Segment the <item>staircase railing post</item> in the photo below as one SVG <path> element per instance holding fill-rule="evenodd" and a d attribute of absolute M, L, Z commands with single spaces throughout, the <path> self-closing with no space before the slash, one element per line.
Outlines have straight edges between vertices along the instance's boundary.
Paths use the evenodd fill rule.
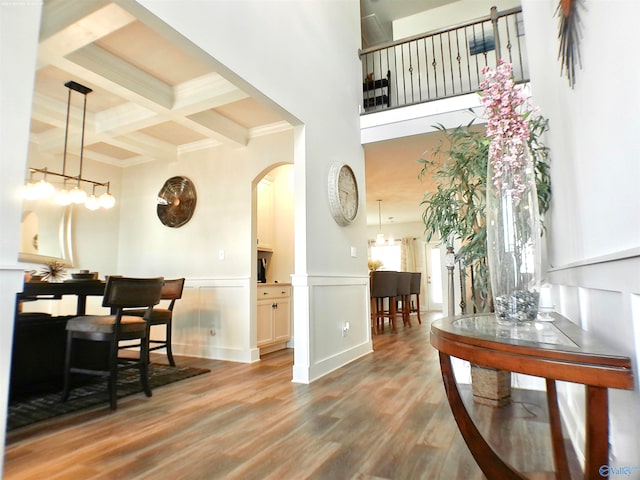
<path fill-rule="evenodd" d="M 455 290 L 454 279 L 455 257 L 454 251 L 452 246 L 447 246 L 447 252 L 445 256 L 445 262 L 448 273 L 448 316 L 452 318 L 455 316 Z"/>
<path fill-rule="evenodd" d="M 495 49 L 496 55 L 496 62 L 502 58 L 501 52 L 501 48 L 499 32 L 498 25 L 498 15 L 497 6 L 492 6 L 490 12 L 490 17 L 493 28 Z"/>

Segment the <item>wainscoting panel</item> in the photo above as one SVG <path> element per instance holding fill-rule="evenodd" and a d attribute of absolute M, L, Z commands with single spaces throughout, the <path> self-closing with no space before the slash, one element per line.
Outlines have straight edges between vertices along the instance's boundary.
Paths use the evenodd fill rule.
<path fill-rule="evenodd" d="M 307 298 L 309 311 L 308 339 L 296 334 L 296 351 L 294 369 L 294 382 L 308 383 L 372 351 L 369 306 L 369 276 L 357 277 L 321 277 L 293 276 L 294 302 L 300 302 Z M 305 310 L 303 305 L 294 306 L 294 314 Z M 303 350 L 299 352 L 303 340 L 306 344 L 307 354 Z M 296 319 L 296 330 L 298 323 L 304 319 Z"/>
<path fill-rule="evenodd" d="M 553 286 L 552 295 L 556 310 L 619 352 L 632 358 L 636 377 L 638 378 L 640 339 L 640 305 L 638 301 L 640 290 L 640 257 L 637 252 L 622 252 L 619 254 L 555 268 L 550 271 L 549 278 Z M 640 393 L 637 380 L 635 391 L 609 390 L 610 436 L 612 467 L 637 465 L 640 448 Z M 585 426 L 584 421 L 584 387 L 559 381 L 558 388 L 559 400 L 565 427 L 579 456 L 584 457 Z"/>
<path fill-rule="evenodd" d="M 250 362 L 258 359 L 257 349 L 250 345 L 251 332 L 250 311 L 250 278 L 233 278 L 231 279 L 187 279 L 182 299 L 176 303 L 174 311 L 173 345 L 174 353 L 223 360 Z"/>

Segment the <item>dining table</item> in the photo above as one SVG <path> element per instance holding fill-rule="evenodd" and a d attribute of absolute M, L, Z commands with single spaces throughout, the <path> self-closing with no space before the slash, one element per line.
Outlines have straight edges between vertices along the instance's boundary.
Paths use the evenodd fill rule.
<path fill-rule="evenodd" d="M 545 379 L 551 438 L 555 467 L 555 479 L 572 479 L 566 452 L 557 395 L 556 380 L 585 385 L 585 423 L 586 429 L 584 479 L 602 479 L 601 468 L 609 464 L 609 422 L 608 389 L 632 390 L 635 386 L 631 358 L 606 345 L 593 335 L 555 311 L 542 320 L 520 325 L 506 325 L 499 323 L 494 314 L 477 314 L 437 319 L 431 323 L 430 342 L 439 352 L 440 366 L 447 397 L 458 427 L 470 451 L 486 477 L 490 479 L 522 479 L 527 478 L 498 455 L 477 428 L 460 395 L 452 366 L 451 357 L 459 358 L 480 366 L 541 377 Z"/>
<path fill-rule="evenodd" d="M 10 399 L 59 391 L 62 387 L 64 372 L 64 361 L 66 349 L 66 323 L 69 318 L 87 314 L 87 297 L 96 296 L 103 297 L 106 281 L 97 279 L 57 281 L 55 282 L 35 281 L 25 282 L 21 292 L 16 293 L 16 307 L 15 311 L 10 384 Z M 65 315 L 52 315 L 39 309 L 37 302 L 44 300 L 59 301 L 68 296 L 76 297 L 75 310 Z M 78 353 L 87 363 L 102 364 L 106 361 L 107 349 L 93 345 L 80 345 Z M 29 312 L 22 311 L 25 302 L 34 303 Z"/>

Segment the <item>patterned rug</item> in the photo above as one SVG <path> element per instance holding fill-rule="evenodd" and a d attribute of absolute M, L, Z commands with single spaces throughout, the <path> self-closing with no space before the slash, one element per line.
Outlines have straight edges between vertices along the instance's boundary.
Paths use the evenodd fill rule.
<path fill-rule="evenodd" d="M 107 381 L 96 381 L 73 389 L 70 393 L 69 398 L 66 402 L 60 402 L 60 392 L 25 398 L 10 402 L 8 410 L 7 431 L 12 430 L 45 420 L 102 404 L 108 405 Z M 165 385 L 209 372 L 211 370 L 188 367 L 172 367 L 167 365 L 151 364 L 149 368 L 149 380 L 152 390 Z M 137 370 L 133 369 L 120 372 L 118 380 L 118 399 L 142 391 L 140 384 Z"/>

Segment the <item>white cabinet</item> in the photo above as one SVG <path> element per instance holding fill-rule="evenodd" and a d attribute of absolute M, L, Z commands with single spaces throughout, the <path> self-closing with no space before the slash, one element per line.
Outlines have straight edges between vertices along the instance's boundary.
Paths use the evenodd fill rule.
<path fill-rule="evenodd" d="M 285 284 L 258 285 L 257 314 L 257 344 L 262 354 L 285 348 L 287 342 L 291 337 L 291 286 Z"/>

